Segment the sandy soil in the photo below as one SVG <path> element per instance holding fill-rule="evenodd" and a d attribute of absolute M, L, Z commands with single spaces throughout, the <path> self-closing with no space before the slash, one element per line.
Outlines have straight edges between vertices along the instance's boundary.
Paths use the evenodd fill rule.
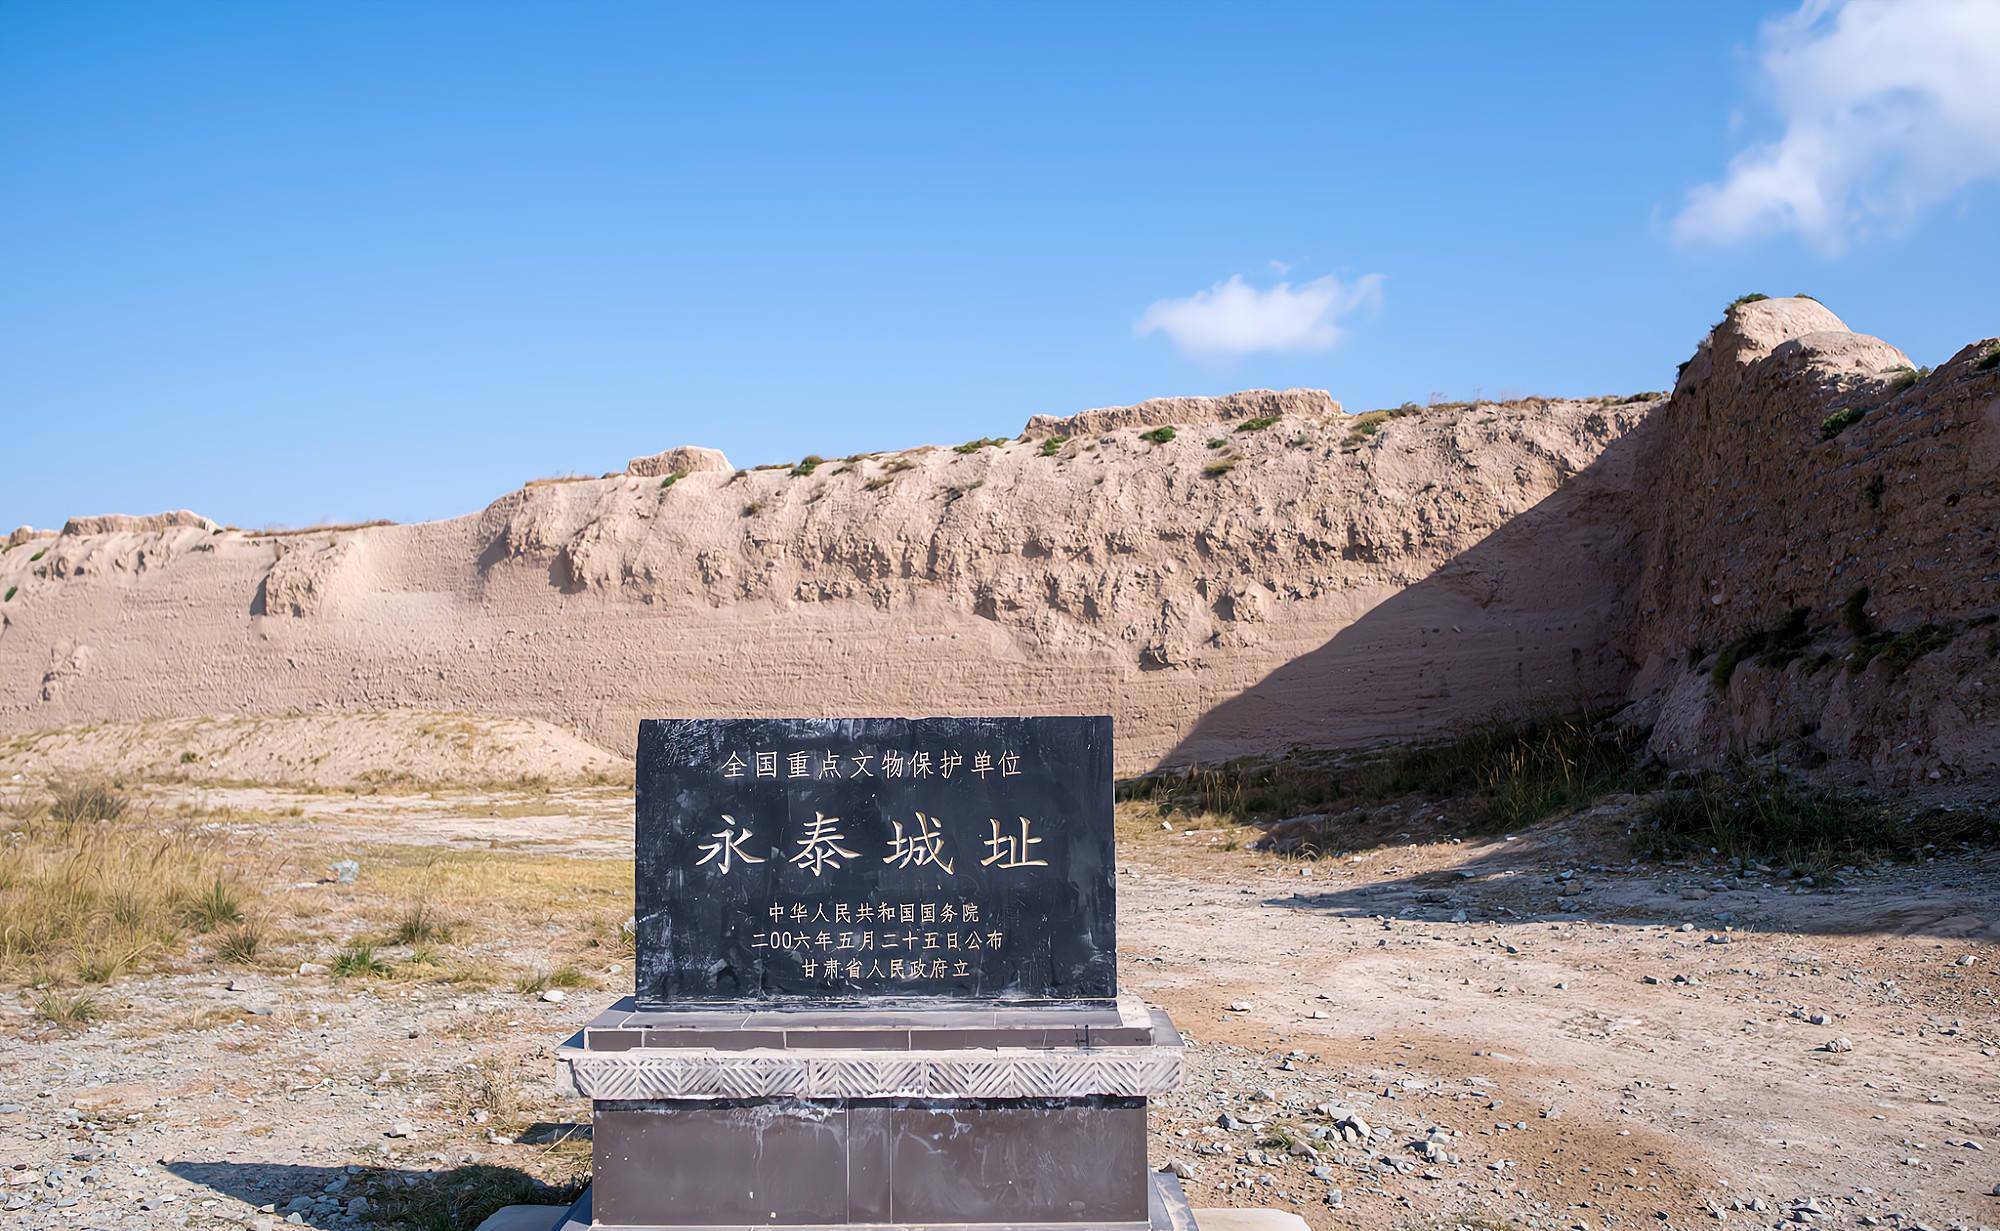
<path fill-rule="evenodd" d="M 1957 854 L 1918 866 L 1864 870 L 1804 891 L 1775 876 L 1626 863 L 1615 805 L 1505 842 L 1414 841 L 1301 864 L 1242 848 L 1240 831 L 1165 831 L 1127 816 L 1121 843 L 1121 982 L 1171 1011 L 1191 1039 L 1187 1086 L 1154 1114 L 1154 1164 L 1180 1164 L 1195 1203 L 1294 1207 L 1314 1228 L 1497 1224 L 1573 1228 L 1702 1223 L 1936 1226 L 1993 1222 L 1999 1141 L 1992 969 L 2000 896 L 1994 856 Z M 330 933 L 254 973 L 202 970 L 121 980 L 107 999 L 112 1016 L 74 1038 L 47 1033 L 27 1015 L 25 997 L 0 1000 L 0 1203 L 11 1225 L 31 1228 L 265 1225 L 353 1226 L 470 1161 L 559 1180 L 587 1165 L 587 1154 L 546 1127 L 587 1118 L 584 1106 L 554 1096 L 549 1050 L 621 988 L 626 967 L 614 950 L 579 951 L 597 987 L 552 1004 L 511 989 L 290 973 L 339 939 Z M 293 915 L 334 919 L 395 846 L 547 858 L 553 874 L 615 883 L 630 824 L 620 792 L 239 797 L 229 804 L 270 810 L 256 841 L 277 850 L 362 852 L 358 887 L 303 877 L 283 889 Z M 576 956 L 576 934 L 550 919 L 498 920 L 484 943 L 528 963 Z M 1347 1116 L 1366 1121 L 1368 1141 L 1340 1141 Z"/>

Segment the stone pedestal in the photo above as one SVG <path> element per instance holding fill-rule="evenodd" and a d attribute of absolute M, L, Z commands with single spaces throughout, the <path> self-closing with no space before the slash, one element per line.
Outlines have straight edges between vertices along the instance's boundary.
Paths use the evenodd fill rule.
<path fill-rule="evenodd" d="M 613 1006 L 557 1051 L 562 1083 L 592 1102 L 594 1186 L 587 1198 L 589 1225 L 620 1228 L 1044 1227 L 1193 1228 L 1177 1183 L 1146 1168 L 1147 1099 L 1176 1089 L 1182 1072 L 1182 1041 L 1166 1016 L 1123 996 L 1114 1002 L 1029 1006 L 981 1003 L 833 1009 L 636 1009 L 630 1000 Z"/>

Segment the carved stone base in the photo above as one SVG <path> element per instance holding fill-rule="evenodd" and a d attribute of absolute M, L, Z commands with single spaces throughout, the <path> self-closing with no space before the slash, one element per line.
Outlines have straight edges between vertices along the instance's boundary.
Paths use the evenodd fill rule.
<path fill-rule="evenodd" d="M 687 1229 L 893 1227 L 1108 1228 L 1145 1231 L 1186 1202 L 1164 1199 L 1146 1167 L 1146 1099 L 1178 1087 L 1184 1044 L 1166 1016 L 1125 998 L 1113 1005 L 730 1013 L 646 1011 L 616 1004 L 558 1050 L 559 1070 L 569 1090 L 593 1100 L 593 1217 L 598 1227 Z"/>

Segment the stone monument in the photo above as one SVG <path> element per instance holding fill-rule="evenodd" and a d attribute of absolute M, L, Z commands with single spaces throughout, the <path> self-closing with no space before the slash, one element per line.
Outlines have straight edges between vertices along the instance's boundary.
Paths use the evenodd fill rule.
<path fill-rule="evenodd" d="M 636 770 L 636 987 L 557 1051 L 562 1081 L 592 1103 L 593 1185 L 560 1226 L 623 1228 L 883 1227 L 1193 1228 L 1177 1182 L 1146 1167 L 1147 1098 L 1178 1086 L 1183 1044 L 1166 1016 L 1117 991 L 1110 718 L 1029 718 L 647 720 L 640 726 Z"/>

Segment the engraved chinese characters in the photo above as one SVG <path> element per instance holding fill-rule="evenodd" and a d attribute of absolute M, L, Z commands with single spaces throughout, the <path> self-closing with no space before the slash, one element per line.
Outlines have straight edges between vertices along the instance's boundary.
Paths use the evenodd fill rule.
<path fill-rule="evenodd" d="M 638 997 L 653 1006 L 782 1000 L 858 1004 L 894 999 L 1102 1000 L 1115 995 L 1109 718 L 1012 718 L 1008 719 L 801 719 L 651 720 L 641 724 L 637 767 Z"/>

